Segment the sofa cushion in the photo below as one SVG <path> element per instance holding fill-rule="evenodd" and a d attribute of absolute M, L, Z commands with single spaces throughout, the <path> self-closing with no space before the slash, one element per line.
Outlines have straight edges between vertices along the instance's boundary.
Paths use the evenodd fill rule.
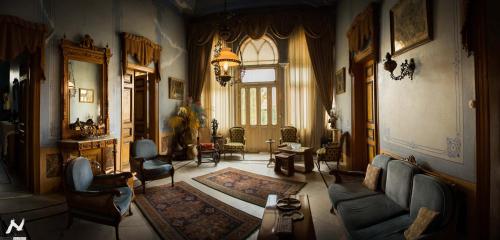
<path fill-rule="evenodd" d="M 116 189 L 120 191 L 120 196 L 114 197 L 113 201 L 120 211 L 121 215 L 125 214 L 125 212 L 129 209 L 131 201 L 132 196 L 132 192 L 130 188 L 128 187 L 121 187 Z"/>
<path fill-rule="evenodd" d="M 152 140 L 148 139 L 140 139 L 142 140 L 137 140 L 133 142 L 132 149 L 132 156 L 135 157 L 141 157 L 145 159 L 151 159 L 157 156 L 158 154 L 157 150 L 156 145 Z"/>
<path fill-rule="evenodd" d="M 408 227 L 411 223 L 411 218 L 409 214 L 405 214 L 374 225 L 352 232 L 351 235 L 352 239 L 362 240 L 365 239 L 385 239 L 385 237 L 394 234 L 400 234 L 404 232 Z"/>
<path fill-rule="evenodd" d="M 399 160 L 389 161 L 388 166 L 386 188 L 385 192 L 387 196 L 400 205 L 403 209 L 408 209 L 409 207 L 410 200 L 412 188 L 413 177 L 418 171 L 417 167 L 409 163 Z"/>
<path fill-rule="evenodd" d="M 406 210 L 386 196 L 382 194 L 375 195 L 347 201 L 339 202 L 337 209 L 346 227 L 349 231 L 358 230 L 379 223 L 388 219 L 409 213 Z"/>
<path fill-rule="evenodd" d="M 377 167 L 381 168 L 381 172 L 379 178 L 379 184 L 378 182 L 379 188 L 377 189 L 381 189 L 384 193 L 386 187 L 387 169 L 388 163 L 392 160 L 394 160 L 389 156 L 380 154 L 380 155 L 375 156 L 371 164 L 376 167 Z"/>
<path fill-rule="evenodd" d="M 334 184 L 330 185 L 329 190 L 328 190 L 331 202 L 335 209 L 339 203 L 346 200 L 350 200 L 372 195 L 381 194 L 371 190 L 367 188 L 360 182 L 348 182 L 346 183 L 342 183 Z"/>
<path fill-rule="evenodd" d="M 152 160 L 149 160 L 144 162 L 143 166 L 145 175 L 160 175 L 171 171 L 172 167 L 172 165 L 163 161 L 156 159 Z"/>
<path fill-rule="evenodd" d="M 454 208 L 452 191 L 449 186 L 435 177 L 422 174 L 418 174 L 414 176 L 412 195 L 410 207 L 410 215 L 414 220 L 417 216 L 420 208 L 425 207 L 440 213 L 428 228 L 428 231 L 432 231 L 432 229 L 441 229 L 450 219 Z"/>

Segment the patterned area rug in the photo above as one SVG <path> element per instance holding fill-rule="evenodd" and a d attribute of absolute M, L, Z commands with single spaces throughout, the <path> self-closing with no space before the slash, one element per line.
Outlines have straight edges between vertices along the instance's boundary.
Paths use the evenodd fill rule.
<path fill-rule="evenodd" d="M 230 206 L 204 193 L 184 182 L 176 182 L 174 187 L 166 185 L 148 188 L 145 194 L 136 194 L 136 204 L 142 212 L 151 223 L 163 239 L 235 239 L 244 239 L 254 231 L 260 224 L 261 220 L 244 212 Z"/>
<path fill-rule="evenodd" d="M 267 200 L 267 196 L 270 194 L 276 194 L 280 197 L 298 193 L 299 191 L 306 183 L 301 182 L 279 179 L 261 175 L 233 168 L 226 168 L 221 170 L 208 174 L 193 178 L 195 180 L 210 187 L 237 198 L 254 204 L 260 206 L 265 207 Z"/>

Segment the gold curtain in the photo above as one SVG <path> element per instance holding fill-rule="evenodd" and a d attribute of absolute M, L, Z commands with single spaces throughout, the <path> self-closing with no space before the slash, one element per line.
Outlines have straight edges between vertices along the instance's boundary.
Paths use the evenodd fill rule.
<path fill-rule="evenodd" d="M 226 87 L 222 87 L 215 79 L 215 74 L 213 68 L 209 66 L 208 69 L 209 69 L 203 77 L 205 82 L 201 95 L 201 99 L 202 105 L 205 109 L 207 114 L 207 127 L 210 127 L 210 122 L 214 117 L 219 123 L 218 133 L 225 134 L 229 128 L 235 126 L 234 112 L 235 110 L 234 86 L 226 85 Z M 215 35 L 210 49 L 213 50 L 220 36 Z"/>
<path fill-rule="evenodd" d="M 122 36 L 124 47 L 123 65 L 123 71 L 127 70 L 126 62 L 127 54 L 129 54 L 136 58 L 140 65 L 145 66 L 149 65 L 152 62 L 154 62 L 156 79 L 158 82 L 160 79 L 160 62 L 161 46 L 144 37 L 124 32 Z"/>
<path fill-rule="evenodd" d="M 320 138 L 323 134 L 324 128 L 324 111 L 317 96 L 317 86 L 314 72 L 309 53 L 304 29 L 300 26 L 291 36 L 289 42 L 289 75 L 285 79 L 285 121 L 286 125 L 295 126 L 298 130 L 303 145 L 319 148 L 320 142 Z"/>
<path fill-rule="evenodd" d="M 45 25 L 36 23 L 29 22 L 14 16 L 4 15 L 0 15 L 0 61 L 11 60 L 15 58 L 25 51 L 27 51 L 32 55 L 31 60 L 31 66 L 35 67 L 34 73 L 36 73 L 35 79 L 45 79 L 43 70 L 44 64 L 44 47 L 45 35 L 47 30 Z"/>

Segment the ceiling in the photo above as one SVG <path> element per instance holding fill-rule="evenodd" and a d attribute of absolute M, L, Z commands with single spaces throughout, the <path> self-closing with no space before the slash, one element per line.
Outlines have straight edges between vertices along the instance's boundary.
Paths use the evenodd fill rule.
<path fill-rule="evenodd" d="M 227 10 L 234 10 L 254 8 L 272 7 L 276 6 L 293 5 L 307 5 L 315 7 L 323 6 L 327 5 L 331 5 L 337 0 L 227 0 Z M 176 6 L 182 13 L 192 16 L 201 16 L 213 13 L 220 12 L 224 11 L 224 0 L 169 0 L 172 4 Z"/>

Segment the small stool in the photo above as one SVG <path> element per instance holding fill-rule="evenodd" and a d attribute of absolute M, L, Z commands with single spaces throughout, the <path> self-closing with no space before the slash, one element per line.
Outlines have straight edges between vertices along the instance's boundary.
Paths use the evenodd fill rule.
<path fill-rule="evenodd" d="M 295 154 L 285 153 L 280 153 L 276 155 L 275 154 L 276 161 L 275 168 L 274 166 L 274 171 L 278 173 L 282 173 L 282 167 L 284 167 L 287 173 L 285 174 L 288 176 L 293 176 L 294 174 L 295 169 L 294 168 L 294 160 Z"/>

